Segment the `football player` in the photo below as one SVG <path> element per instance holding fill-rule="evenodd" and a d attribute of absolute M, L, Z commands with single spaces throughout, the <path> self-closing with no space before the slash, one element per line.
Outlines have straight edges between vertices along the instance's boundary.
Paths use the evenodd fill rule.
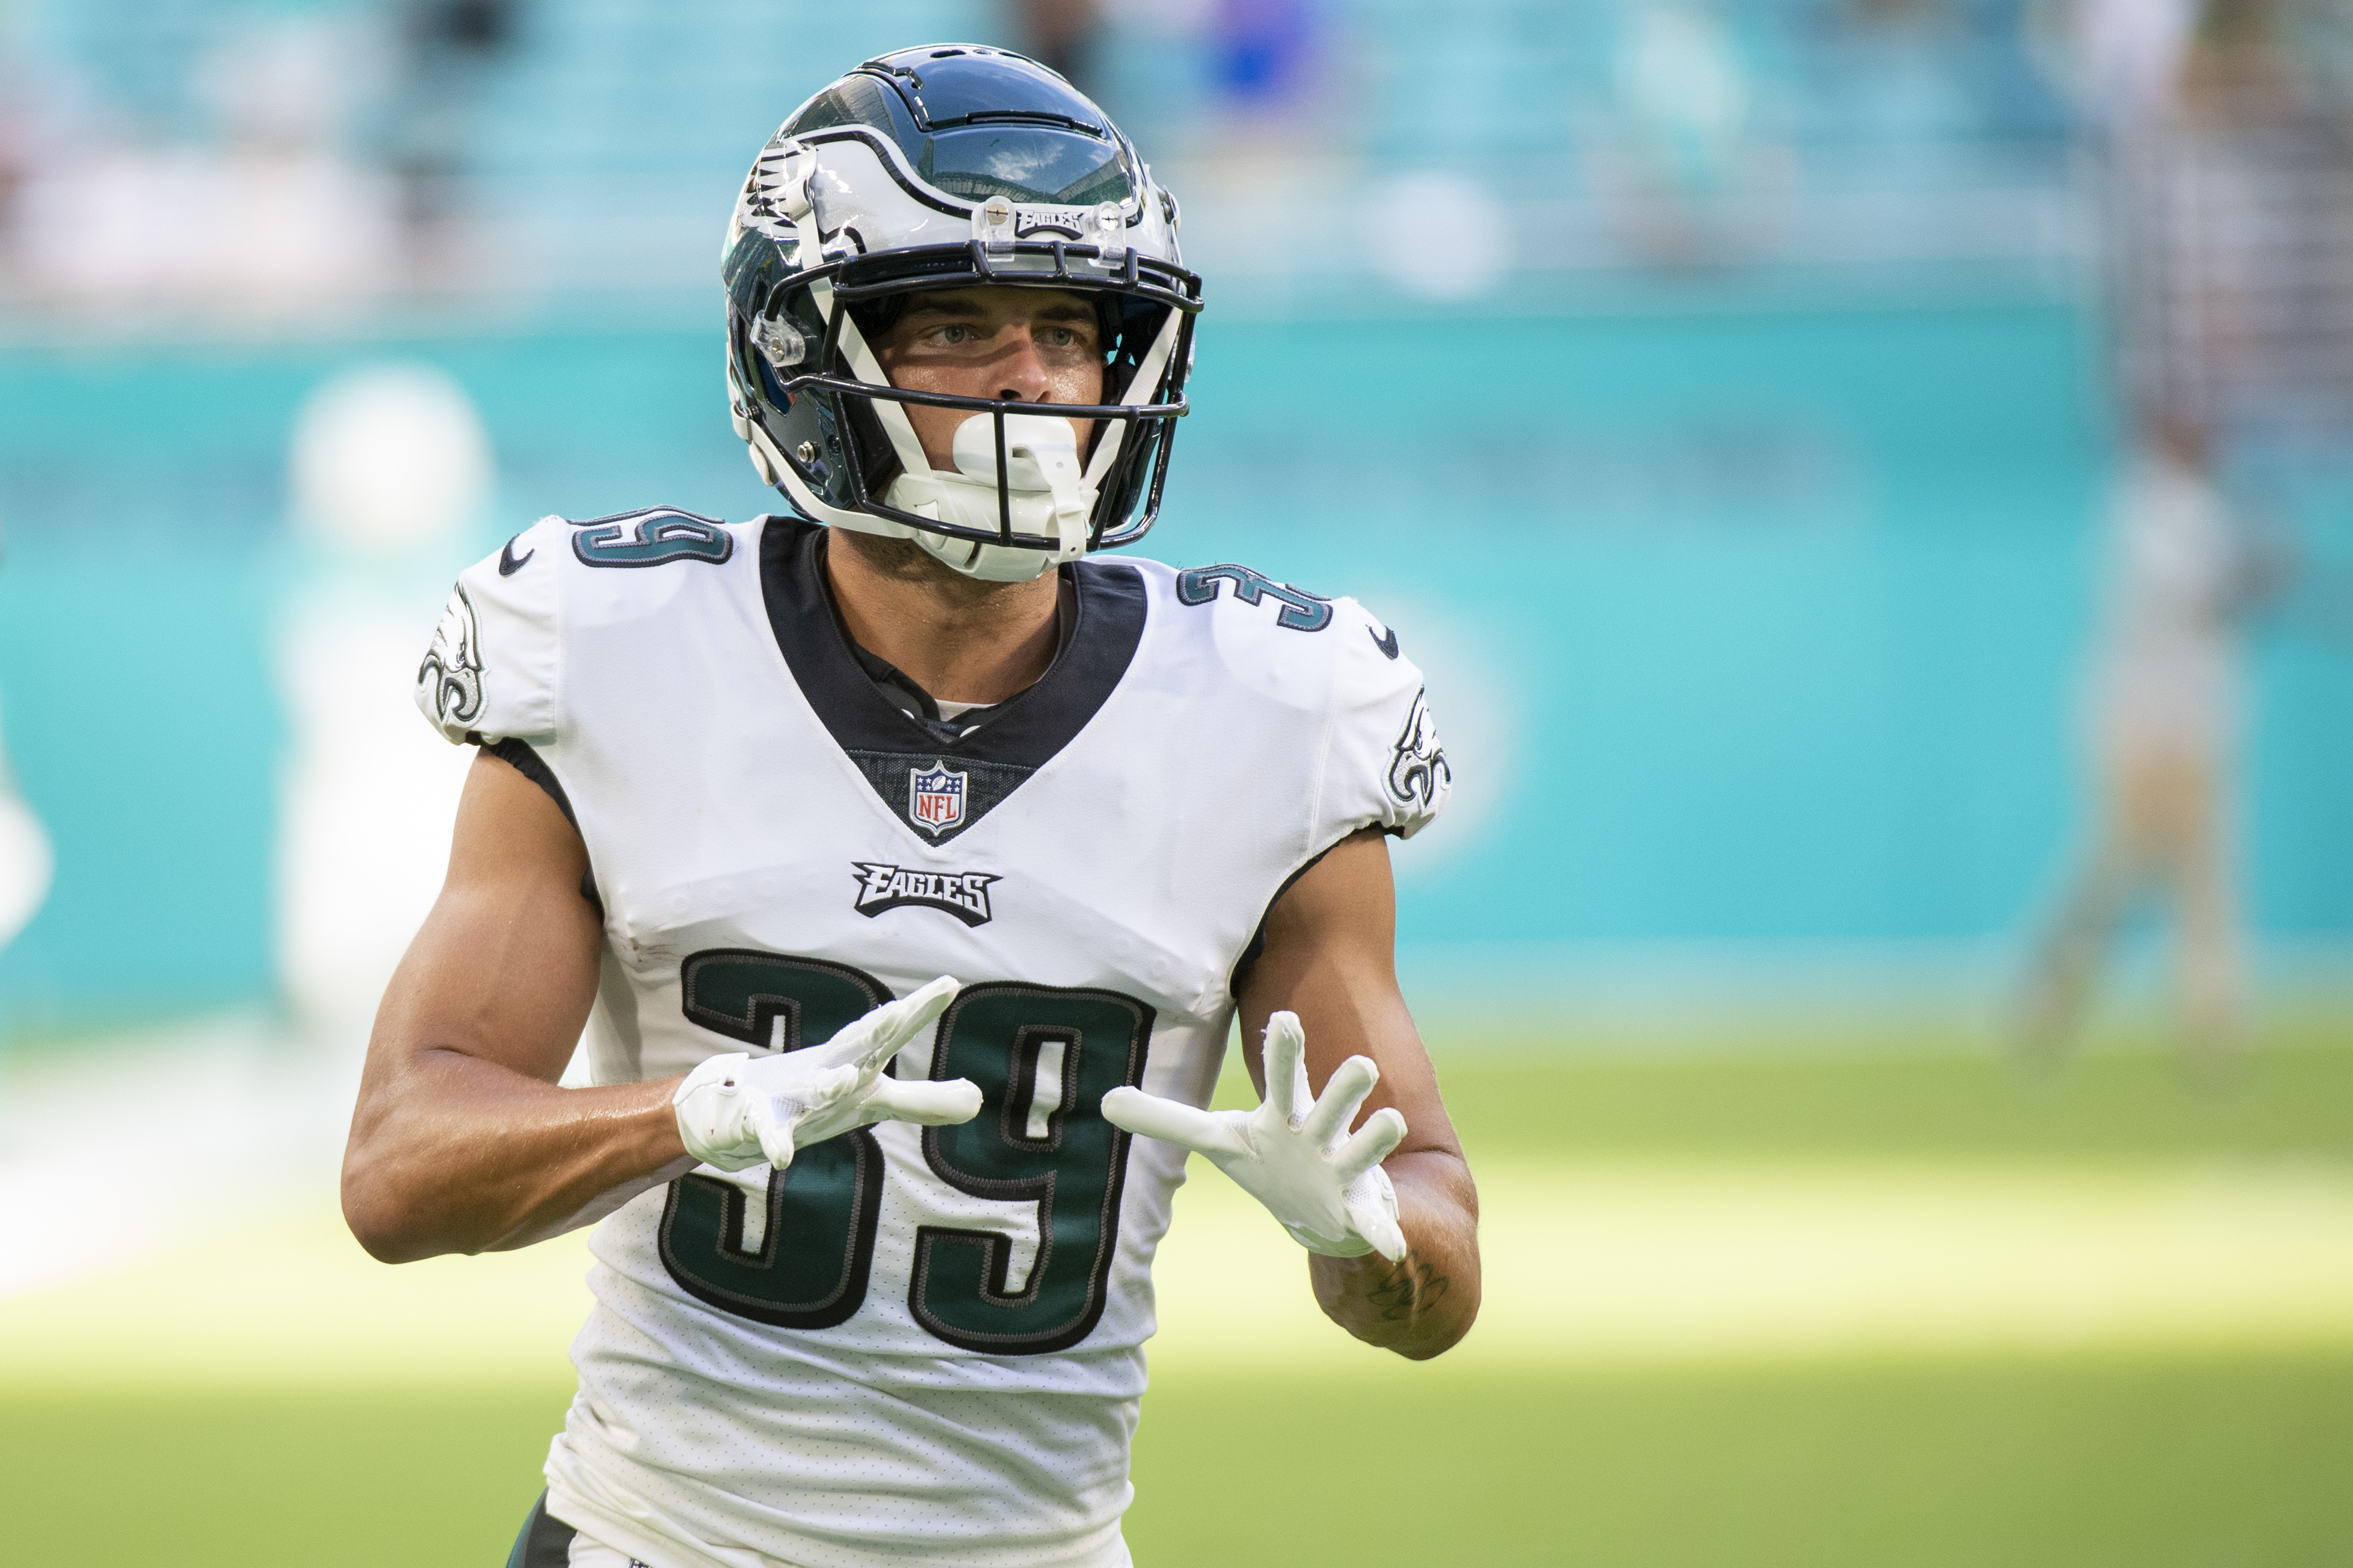
<path fill-rule="evenodd" d="M 1480 1299 L 1473 1186 L 1391 968 L 1393 900 L 1386 843 L 1431 821 L 1451 783 L 1417 672 L 1394 633 L 1349 600 L 1319 598 L 1230 563 L 1185 571 L 1097 552 L 1139 540 L 1156 513 L 1202 299 L 1178 256 L 1176 205 L 1096 106 L 1033 62 L 980 47 L 936 46 L 866 62 L 797 110 L 756 159 L 727 236 L 728 384 L 737 429 L 793 512 L 728 524 L 667 509 L 535 525 L 461 577 L 419 673 L 418 702 L 449 739 L 480 747 L 459 809 L 447 886 L 383 1001 L 344 1166 L 344 1209 L 359 1239 L 385 1260 L 516 1247 L 596 1219 L 595 1310 L 573 1348 L 581 1384 L 512 1562 L 692 1568 L 909 1563 L 1116 1565 L 1153 1303 L 1148 1269 L 1189 1149 L 1245 1186 L 1304 1248 L 1318 1304 L 1358 1339 L 1419 1359 L 1460 1340 Z M 1206 1111 L 1236 1014 L 1262 1104 L 1249 1113 Z M 583 1026 L 594 1087 L 558 1086 Z"/>

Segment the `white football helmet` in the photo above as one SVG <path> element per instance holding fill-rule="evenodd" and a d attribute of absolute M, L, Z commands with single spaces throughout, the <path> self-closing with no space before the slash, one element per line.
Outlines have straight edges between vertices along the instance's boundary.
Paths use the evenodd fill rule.
<path fill-rule="evenodd" d="M 735 426 L 760 473 L 805 517 L 832 526 L 913 540 L 958 571 L 988 580 L 1026 581 L 1089 552 L 1140 540 L 1156 518 L 1192 353 L 1192 318 L 1201 308 L 1199 279 L 1179 265 L 1177 206 L 1103 111 L 1053 72 L 1016 54 L 978 46 L 944 45 L 898 51 L 863 64 L 809 100 L 772 137 L 752 169 L 729 228 L 722 268 L 729 300 L 728 385 Z M 1106 358 L 1103 405 L 1045 405 L 896 389 L 884 375 L 870 346 L 914 291 L 1008 284 L 1074 293 L 1093 300 Z M 903 406 L 910 403 L 966 410 L 948 471 L 931 468 Z M 1072 418 L 1093 421 L 1087 451 L 1077 450 Z"/>

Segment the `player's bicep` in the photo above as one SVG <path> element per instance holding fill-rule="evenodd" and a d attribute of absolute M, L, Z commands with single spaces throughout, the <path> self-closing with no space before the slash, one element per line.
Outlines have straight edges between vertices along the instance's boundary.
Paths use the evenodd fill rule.
<path fill-rule="evenodd" d="M 460 802 L 445 886 L 386 991 L 373 1049 L 404 1057 L 428 1050 L 455 1050 L 551 1083 L 559 1078 L 579 1036 L 596 992 L 603 941 L 598 915 L 582 893 L 588 859 L 577 830 L 545 789 L 507 763 L 485 752 L 472 764 Z"/>
<path fill-rule="evenodd" d="M 1238 998 L 1246 1058 L 1254 1081 L 1263 1093 L 1262 1039 L 1269 1014 L 1291 1010 L 1303 1021 L 1310 1082 L 1319 1092 L 1336 1066 L 1352 1055 L 1368 1056 L 1379 1069 L 1380 1080 L 1358 1116 L 1389 1105 L 1405 1115 L 1409 1130 L 1400 1152 L 1439 1150 L 1459 1154 L 1461 1149 L 1439 1093 L 1436 1076 L 1397 982 L 1394 965 L 1395 902 L 1386 836 L 1370 827 L 1343 840 L 1293 881 L 1267 911 L 1263 948 L 1251 966 Z"/>

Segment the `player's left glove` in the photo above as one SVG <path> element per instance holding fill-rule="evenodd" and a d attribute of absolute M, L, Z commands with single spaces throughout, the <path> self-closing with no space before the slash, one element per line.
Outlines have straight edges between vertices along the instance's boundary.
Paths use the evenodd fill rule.
<path fill-rule="evenodd" d="M 788 1167 L 797 1149 L 886 1119 L 938 1126 L 967 1121 L 978 1112 L 983 1096 L 970 1080 L 904 1082 L 881 1076 L 885 1066 L 939 1016 L 960 988 L 957 981 L 943 975 L 905 997 L 869 1012 L 822 1045 L 782 1055 L 726 1054 L 707 1059 L 690 1073 L 672 1098 L 681 1140 L 693 1157 L 723 1171 L 740 1171 L 765 1161 L 778 1169 Z"/>
<path fill-rule="evenodd" d="M 1352 1056 L 1335 1070 L 1320 1100 L 1312 1095 L 1303 1058 L 1303 1031 L 1295 1013 L 1272 1013 L 1265 1031 L 1267 1094 L 1257 1110 L 1214 1112 L 1124 1086 L 1107 1092 L 1101 1102 L 1104 1119 L 1129 1131 L 1160 1139 L 1203 1154 L 1264 1205 L 1295 1240 L 1313 1253 L 1352 1258 L 1372 1251 L 1395 1263 L 1406 1252 L 1394 1187 L 1381 1163 L 1400 1142 L 1407 1129 L 1402 1114 L 1390 1107 L 1377 1111 L 1352 1135 L 1348 1126 L 1378 1079 L 1378 1069 L 1367 1057 Z"/>

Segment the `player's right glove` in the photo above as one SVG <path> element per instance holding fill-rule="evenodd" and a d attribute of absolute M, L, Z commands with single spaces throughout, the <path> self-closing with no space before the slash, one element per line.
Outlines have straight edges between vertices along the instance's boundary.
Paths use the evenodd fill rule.
<path fill-rule="evenodd" d="M 1400 1142 L 1408 1127 L 1401 1113 L 1390 1107 L 1377 1111 L 1352 1135 L 1348 1126 L 1379 1078 L 1371 1059 L 1353 1055 L 1334 1071 L 1320 1100 L 1312 1095 L 1303 1059 L 1303 1031 L 1295 1013 L 1272 1013 L 1265 1032 L 1265 1097 L 1256 1110 L 1211 1111 L 1126 1087 L 1113 1089 L 1102 1098 L 1102 1114 L 1113 1125 L 1201 1152 L 1264 1205 L 1294 1239 L 1313 1253 L 1351 1258 L 1376 1251 L 1393 1263 L 1406 1253 L 1394 1187 L 1380 1163 Z"/>
<path fill-rule="evenodd" d="M 978 1112 L 983 1095 L 971 1079 L 904 1081 L 882 1076 L 884 1067 L 938 1017 L 961 987 L 957 981 L 943 975 L 905 997 L 871 1011 L 821 1045 L 781 1055 L 729 1053 L 706 1059 L 690 1073 L 673 1096 L 677 1124 L 688 1152 L 707 1164 L 732 1173 L 765 1162 L 780 1170 L 789 1165 L 797 1149 L 886 1119 L 934 1126 L 967 1121 Z"/>

